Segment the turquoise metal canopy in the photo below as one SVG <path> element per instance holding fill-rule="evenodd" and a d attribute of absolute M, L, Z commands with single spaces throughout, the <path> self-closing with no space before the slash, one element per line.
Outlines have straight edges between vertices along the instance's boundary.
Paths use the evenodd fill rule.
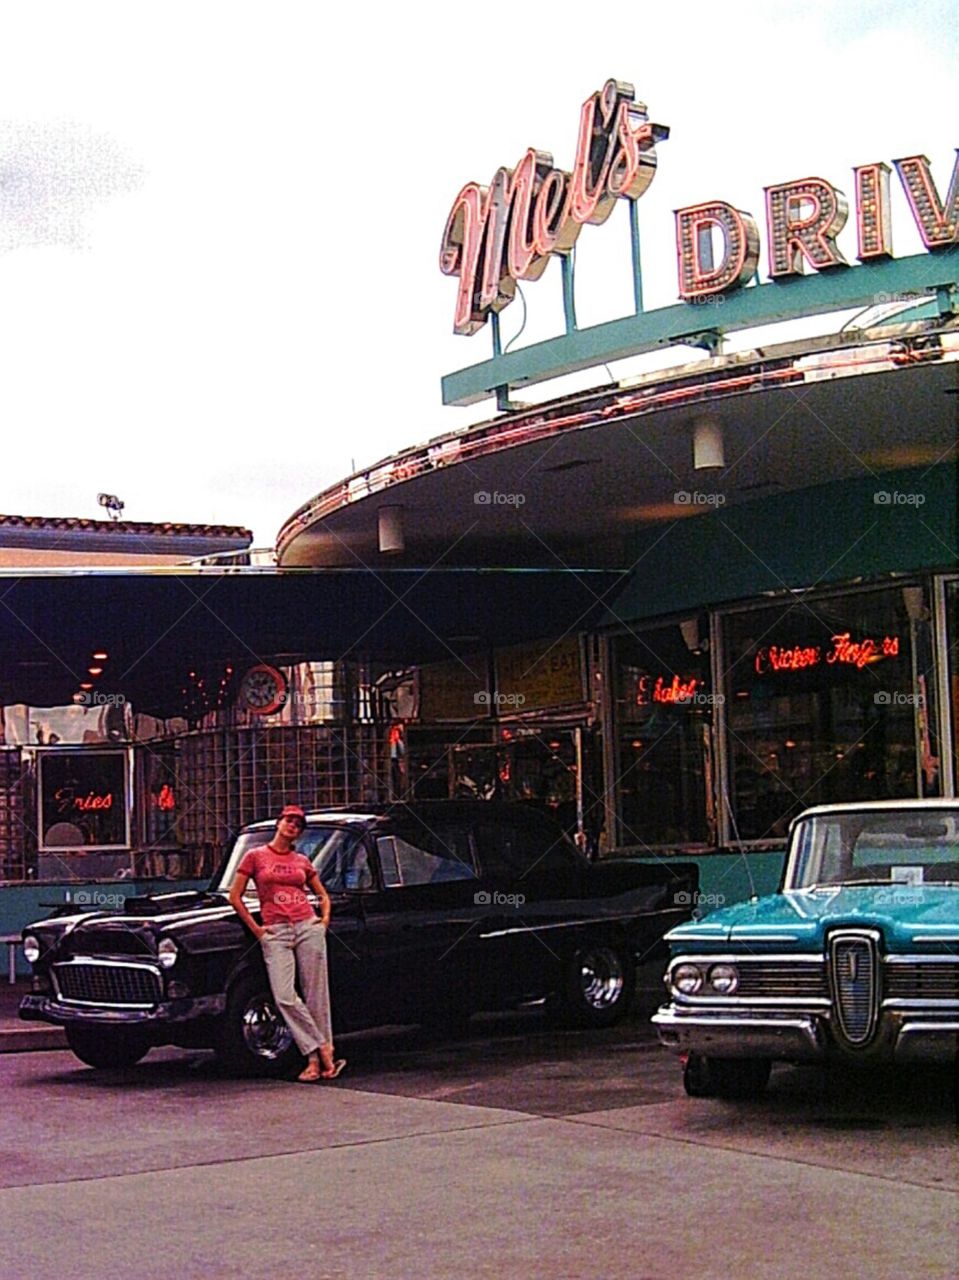
<path fill-rule="evenodd" d="M 498 338 L 494 324 L 494 357 L 449 374 L 442 378 L 443 404 L 466 405 L 496 394 L 504 403 L 509 389 L 539 382 L 678 343 L 717 351 L 724 334 L 813 315 L 883 304 L 898 299 L 917 299 L 918 314 L 956 314 L 959 310 L 959 254 L 953 251 L 925 253 L 743 288 L 722 297 L 722 307 L 693 301 L 635 314 L 580 330 L 567 306 L 567 331 L 553 339 L 504 353 L 497 353 Z"/>

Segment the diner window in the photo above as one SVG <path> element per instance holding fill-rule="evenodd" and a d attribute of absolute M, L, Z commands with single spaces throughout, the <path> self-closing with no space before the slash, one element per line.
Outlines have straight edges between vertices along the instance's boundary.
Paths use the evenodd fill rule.
<path fill-rule="evenodd" d="M 507 883 L 532 873 L 545 874 L 569 872 L 575 856 L 559 827 L 545 822 L 538 816 L 532 821 L 520 811 L 511 816 L 479 820 L 475 826 L 477 846 L 482 852 L 483 869 L 489 878 Z"/>
<path fill-rule="evenodd" d="M 946 670 L 943 674 L 947 684 L 947 700 L 949 720 L 951 727 L 951 737 L 953 762 L 952 773 L 955 788 L 959 790 L 959 579 L 950 579 L 945 584 L 945 598 L 946 616 L 945 639 L 947 655 Z"/>
<path fill-rule="evenodd" d="M 723 661 L 726 668 L 726 745 L 734 838 L 745 840 L 782 839 L 793 816 L 813 804 L 919 795 L 919 764 L 926 773 L 926 786 L 935 786 L 937 763 L 928 742 L 930 688 L 922 675 L 914 682 L 914 654 L 928 616 L 920 587 L 793 600 L 789 605 L 743 611 L 725 616 Z"/>
<path fill-rule="evenodd" d="M 139 775 L 138 793 L 141 807 L 142 845 L 147 850 L 176 845 L 177 798 L 176 755 L 174 743 L 158 742 L 137 747 Z"/>
<path fill-rule="evenodd" d="M 705 620 L 691 618 L 680 623 L 614 637 L 613 646 L 617 704 L 617 760 L 616 779 L 621 845 L 699 844 L 710 840 L 711 808 L 708 794 L 710 726 L 714 701 L 710 685 Z"/>

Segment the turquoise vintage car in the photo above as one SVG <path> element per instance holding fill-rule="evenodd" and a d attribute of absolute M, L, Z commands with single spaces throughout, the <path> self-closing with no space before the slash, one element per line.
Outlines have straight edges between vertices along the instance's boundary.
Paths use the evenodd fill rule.
<path fill-rule="evenodd" d="M 653 1017 L 661 1042 L 684 1057 L 684 1085 L 691 1096 L 753 1097 L 765 1089 L 772 1062 L 861 1062 L 952 1061 L 959 1045 L 959 800 L 918 800 L 829 805 L 808 809 L 793 822 L 781 889 L 776 894 L 734 905 L 673 929 L 666 936 L 672 955 L 665 979 L 670 999 Z"/>

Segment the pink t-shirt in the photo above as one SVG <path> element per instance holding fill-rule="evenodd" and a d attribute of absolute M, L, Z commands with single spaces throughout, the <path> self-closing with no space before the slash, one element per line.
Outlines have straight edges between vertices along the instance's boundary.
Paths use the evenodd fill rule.
<path fill-rule="evenodd" d="M 306 856 L 294 851 L 286 854 L 277 853 L 271 846 L 265 845 L 247 852 L 241 860 L 237 871 L 254 880 L 259 898 L 264 926 L 279 923 L 295 923 L 316 915 L 305 891 L 308 877 L 313 870 L 312 864 Z"/>

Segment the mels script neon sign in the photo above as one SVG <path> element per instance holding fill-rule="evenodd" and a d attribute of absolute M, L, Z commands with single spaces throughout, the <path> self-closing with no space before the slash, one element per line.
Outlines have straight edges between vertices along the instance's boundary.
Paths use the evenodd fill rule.
<path fill-rule="evenodd" d="M 570 252 L 584 223 L 604 223 L 620 197 L 636 201 L 649 187 L 656 169 L 655 143 L 668 137 L 668 128 L 648 122 L 645 105 L 635 102 L 633 86 L 612 80 L 582 105 L 575 161 L 571 173 L 554 167 L 552 155 L 529 148 L 514 169 L 498 168 L 487 188 L 470 181 L 459 191 L 448 217 L 440 254 L 441 271 L 460 278 L 453 330 L 460 334 L 473 334 L 483 327 L 490 312 L 499 312 L 515 297 L 516 281 L 540 278 L 551 255 Z"/>
<path fill-rule="evenodd" d="M 569 172 L 554 167 L 552 155 L 529 148 L 513 169 L 499 167 L 487 188 L 469 181 L 455 198 L 447 220 L 440 253 L 440 268 L 445 274 L 459 277 L 453 331 L 470 335 L 482 328 L 491 312 L 499 312 L 514 298 L 517 281 L 540 278 L 551 255 L 569 254 L 584 223 L 604 223 L 620 197 L 635 202 L 648 188 L 656 172 L 655 144 L 670 135 L 667 127 L 651 123 L 631 84 L 611 80 L 582 105 L 574 166 Z M 741 288 L 757 273 L 760 241 L 757 220 L 750 214 L 718 199 L 674 211 L 679 298 L 692 302 Z M 823 178 L 809 177 L 765 188 L 765 217 L 771 280 L 803 275 L 805 265 L 821 272 L 850 265 L 836 244 L 849 214 L 845 194 Z M 924 154 L 892 161 L 926 250 L 954 247 L 959 241 L 959 161 L 955 164 L 946 199 L 941 200 Z M 857 228 L 857 258 L 863 263 L 891 258 L 890 166 L 878 161 L 853 168 Z"/>

